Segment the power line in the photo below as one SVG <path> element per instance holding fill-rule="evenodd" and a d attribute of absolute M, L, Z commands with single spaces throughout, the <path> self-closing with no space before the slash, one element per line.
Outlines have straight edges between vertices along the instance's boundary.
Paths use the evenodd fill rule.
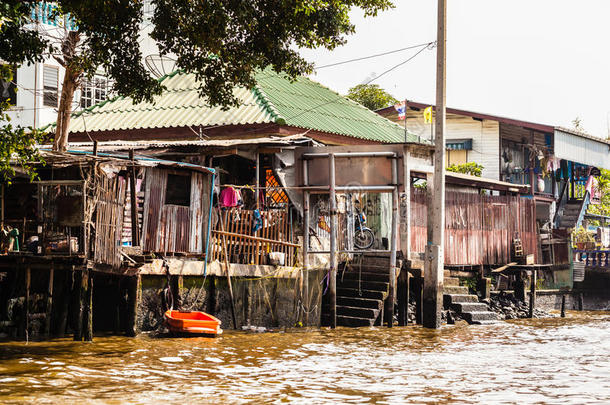
<path fill-rule="evenodd" d="M 404 51 L 421 47 L 428 47 L 437 42 L 434 41 L 430 42 L 411 46 L 381 53 L 362 57 L 352 59 L 325 65 L 315 67 L 316 70 L 319 69 L 341 65 L 345 64 L 374 58 Z"/>
<path fill-rule="evenodd" d="M 374 81 L 380 78 L 386 74 L 407 63 L 413 59 L 425 50 L 428 49 L 433 49 L 433 47 L 435 47 L 431 45 L 436 43 L 434 42 L 429 44 L 425 47 L 421 49 L 413 55 L 404 61 L 396 65 L 385 71 L 379 75 L 371 79 L 365 83 L 363 84 L 369 84 L 373 81 Z"/>

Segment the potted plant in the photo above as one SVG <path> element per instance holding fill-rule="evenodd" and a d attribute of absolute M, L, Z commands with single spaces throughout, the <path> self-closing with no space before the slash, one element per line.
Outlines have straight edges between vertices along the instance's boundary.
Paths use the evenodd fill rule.
<path fill-rule="evenodd" d="M 572 233 L 572 238 L 575 245 L 577 249 L 583 250 L 588 249 L 595 249 L 595 240 L 592 234 L 586 231 L 581 225 L 579 228 Z"/>

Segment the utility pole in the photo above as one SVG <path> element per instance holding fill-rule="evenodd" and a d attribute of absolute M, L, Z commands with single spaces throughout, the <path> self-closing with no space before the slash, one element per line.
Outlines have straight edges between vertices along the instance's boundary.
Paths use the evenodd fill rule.
<path fill-rule="evenodd" d="M 423 326 L 429 328 L 439 328 L 441 323 L 441 316 L 443 301 L 444 248 L 445 208 L 445 177 L 444 173 L 445 163 L 446 89 L 446 0 L 438 0 L 437 53 L 436 111 L 436 124 L 433 185 L 428 184 L 428 192 L 432 191 L 431 198 L 428 198 L 428 241 L 425 254 L 423 304 Z"/>

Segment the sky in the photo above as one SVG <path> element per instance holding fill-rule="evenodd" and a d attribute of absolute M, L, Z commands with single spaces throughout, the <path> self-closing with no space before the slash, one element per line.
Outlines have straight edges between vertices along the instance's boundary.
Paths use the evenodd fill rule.
<path fill-rule="evenodd" d="M 607 43 L 610 36 L 610 0 L 448 0 L 447 49 L 447 106 L 557 126 L 572 127 L 572 119 L 579 117 L 586 132 L 604 138 L 609 135 L 608 122 L 610 115 L 610 48 Z M 356 25 L 356 33 L 348 37 L 347 44 L 332 51 L 323 49 L 301 50 L 303 57 L 319 66 L 392 50 L 436 40 L 436 0 L 395 0 L 396 8 L 365 19 L 361 10 L 351 11 L 352 22 Z M 424 51 L 411 61 L 373 82 L 386 90 L 396 98 L 428 103 L 435 103 L 436 49 Z M 345 95 L 350 87 L 364 82 L 412 56 L 418 50 L 411 50 L 381 57 L 318 70 L 311 78 Z"/>

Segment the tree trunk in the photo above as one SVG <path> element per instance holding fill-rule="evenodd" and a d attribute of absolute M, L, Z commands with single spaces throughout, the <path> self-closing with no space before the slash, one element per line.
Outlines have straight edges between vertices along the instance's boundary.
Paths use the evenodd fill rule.
<path fill-rule="evenodd" d="M 64 39 L 61 48 L 63 58 L 56 58 L 65 69 L 57 120 L 56 132 L 53 146 L 53 150 L 63 152 L 67 150 L 69 125 L 72 111 L 72 104 L 75 92 L 79 84 L 81 76 L 83 72 L 81 68 L 76 67 L 75 61 L 78 57 L 77 52 L 77 47 L 80 41 L 80 34 L 75 31 L 70 31 Z"/>
<path fill-rule="evenodd" d="M 68 133 L 72 110 L 72 103 L 80 74 L 79 72 L 73 72 L 69 67 L 66 68 L 63 82 L 56 129 L 53 150 L 63 152 L 67 150 L 68 140 Z"/>

